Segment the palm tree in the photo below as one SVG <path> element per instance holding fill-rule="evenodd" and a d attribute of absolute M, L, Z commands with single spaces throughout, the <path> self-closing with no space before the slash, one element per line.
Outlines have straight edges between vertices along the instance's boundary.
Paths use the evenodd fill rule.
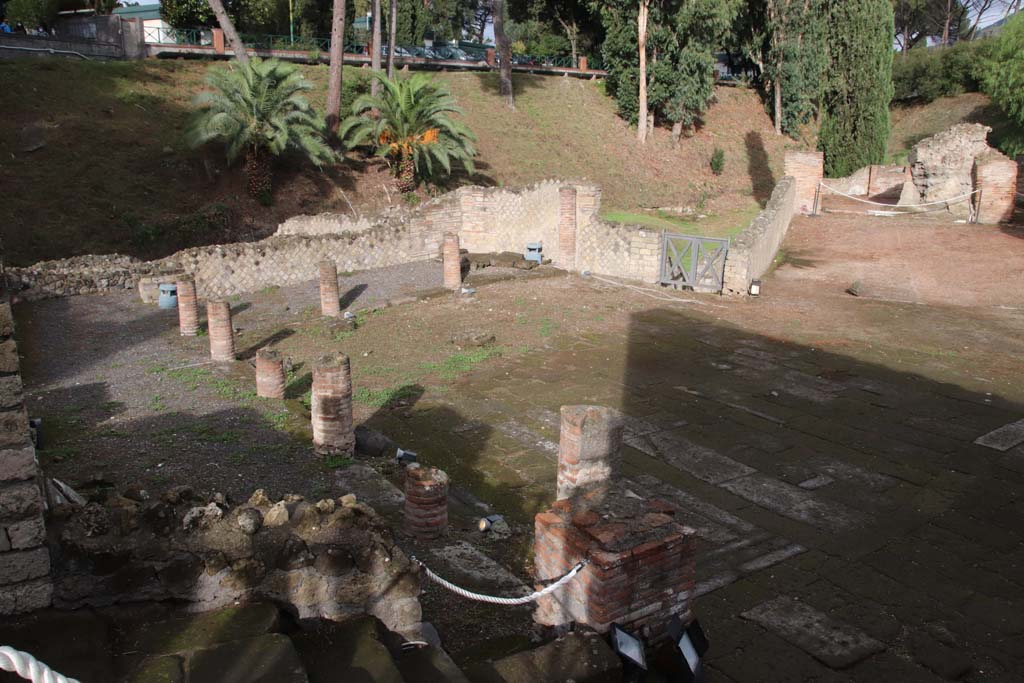
<path fill-rule="evenodd" d="M 337 155 L 324 143 L 325 126 L 322 119 L 312 108 L 302 93 L 313 88 L 294 65 L 274 60 L 253 59 L 246 63 L 233 63 L 231 68 L 212 67 L 207 73 L 206 82 L 212 89 L 198 94 L 194 101 L 198 109 L 186 134 L 186 139 L 193 148 L 215 140 L 225 142 L 229 164 L 244 150 L 249 193 L 263 203 L 269 203 L 272 195 L 271 157 L 280 155 L 287 150 L 297 151 L 319 166 L 335 160 Z"/>
<path fill-rule="evenodd" d="M 462 113 L 446 87 L 419 73 L 405 79 L 389 79 L 381 73 L 374 73 L 381 86 L 378 97 L 362 95 L 353 105 L 353 115 L 344 121 L 339 130 L 339 136 L 350 148 L 366 143 L 374 145 L 377 156 L 396 158 L 397 164 L 398 190 L 403 193 L 412 192 L 416 186 L 416 178 L 433 176 L 438 163 L 446 174 L 450 174 L 453 160 L 461 163 L 470 174 L 474 173 L 475 137 L 466 125 L 451 116 Z M 375 109 L 376 117 L 369 115 Z"/>

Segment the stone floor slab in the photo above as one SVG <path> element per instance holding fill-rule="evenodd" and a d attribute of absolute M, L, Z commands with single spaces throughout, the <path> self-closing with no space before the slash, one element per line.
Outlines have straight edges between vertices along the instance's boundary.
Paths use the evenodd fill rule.
<path fill-rule="evenodd" d="M 977 438 L 974 443 L 980 445 L 999 451 L 1004 452 L 1024 442 L 1024 419 L 1007 424 Z"/>
<path fill-rule="evenodd" d="M 741 614 L 743 618 L 753 621 L 802 649 L 820 661 L 834 669 L 846 668 L 873 654 L 884 650 L 886 646 L 861 631 L 788 596 L 783 596 L 759 605 Z"/>
<path fill-rule="evenodd" d="M 254 638 L 230 642 L 192 654 L 188 666 L 188 683 L 308 683 L 306 672 L 292 643 L 285 635 L 271 634 Z"/>

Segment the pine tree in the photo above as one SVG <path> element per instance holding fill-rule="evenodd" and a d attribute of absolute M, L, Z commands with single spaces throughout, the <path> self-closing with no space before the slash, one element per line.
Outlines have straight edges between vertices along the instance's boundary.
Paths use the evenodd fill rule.
<path fill-rule="evenodd" d="M 884 159 L 889 133 L 889 107 L 894 92 L 891 75 L 893 58 L 894 24 L 891 0 L 832 0 L 829 14 L 828 33 L 829 59 L 822 104 L 823 117 L 818 146 L 825 156 L 825 172 L 830 177 L 845 176 L 867 165 L 879 163 Z"/>

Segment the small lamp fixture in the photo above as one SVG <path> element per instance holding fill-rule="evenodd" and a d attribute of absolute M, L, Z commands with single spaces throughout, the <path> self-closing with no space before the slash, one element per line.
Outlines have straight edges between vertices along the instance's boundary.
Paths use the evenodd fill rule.
<path fill-rule="evenodd" d="M 751 281 L 749 289 L 749 294 L 752 296 L 759 296 L 760 294 L 762 282 L 758 278 Z"/>
<path fill-rule="evenodd" d="M 503 516 L 497 514 L 485 516 L 478 520 L 478 530 L 481 532 L 485 532 L 490 531 L 493 525 L 504 520 Z"/>
<path fill-rule="evenodd" d="M 624 680 L 639 680 L 647 669 L 647 663 L 643 640 L 625 631 L 618 624 L 614 623 L 611 626 L 611 642 L 613 649 L 624 661 Z"/>
<path fill-rule="evenodd" d="M 684 628 L 681 620 L 678 615 L 674 615 L 668 627 L 668 632 L 675 644 L 680 656 L 682 677 L 677 679 L 686 683 L 702 683 L 704 678 L 701 659 L 709 648 L 709 643 L 698 621 L 694 620 Z"/>
<path fill-rule="evenodd" d="M 406 467 L 411 464 L 417 462 L 418 457 L 417 453 L 403 449 L 399 447 L 396 452 L 395 460 L 397 464 L 403 467 Z"/>

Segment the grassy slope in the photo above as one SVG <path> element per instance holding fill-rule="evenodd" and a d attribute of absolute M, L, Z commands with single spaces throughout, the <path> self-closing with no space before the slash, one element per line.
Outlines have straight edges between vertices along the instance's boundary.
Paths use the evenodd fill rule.
<path fill-rule="evenodd" d="M 998 146 L 1000 142 L 1012 129 L 1013 125 L 999 107 L 992 104 L 986 95 L 979 93 L 968 93 L 960 95 L 942 98 L 928 104 L 908 105 L 894 107 L 891 116 L 891 130 L 888 148 L 888 157 L 895 163 L 903 163 L 911 148 L 920 140 L 940 132 L 956 124 L 978 122 L 994 128 L 989 137 L 989 143 Z"/>
<path fill-rule="evenodd" d="M 292 161 L 279 165 L 274 206 L 264 209 L 248 199 L 238 169 L 225 170 L 221 154 L 189 151 L 181 141 L 193 93 L 200 88 L 207 63 L 191 61 L 157 61 L 108 63 L 31 59 L 1 62 L 0 116 L 0 225 L 8 262 L 15 265 L 85 253 L 122 252 L 151 258 L 188 245 L 263 237 L 288 215 L 326 211 L 370 210 L 393 200 L 385 165 L 352 158 L 340 167 L 323 172 Z M 701 130 L 674 146 L 667 130 L 658 130 L 645 148 L 638 147 L 632 130 L 615 116 L 611 101 L 603 95 L 600 83 L 557 77 L 517 75 L 518 111 L 506 113 L 498 100 L 494 75 L 444 72 L 436 76 L 450 86 L 479 138 L 481 173 L 472 182 L 516 186 L 549 177 L 584 177 L 604 188 L 604 212 L 622 220 L 640 220 L 666 228 L 728 235 L 743 227 L 769 193 L 780 172 L 783 141 L 775 138 L 755 92 L 721 88 Z M 653 207 L 685 207 L 711 216 L 697 223 L 647 211 Z M 317 88 L 310 99 L 323 102 L 327 66 L 302 67 Z M 726 150 L 726 170 L 722 177 L 712 176 L 707 164 L 715 145 Z M 31 140 L 44 140 L 45 146 L 31 153 L 25 149 Z"/>

